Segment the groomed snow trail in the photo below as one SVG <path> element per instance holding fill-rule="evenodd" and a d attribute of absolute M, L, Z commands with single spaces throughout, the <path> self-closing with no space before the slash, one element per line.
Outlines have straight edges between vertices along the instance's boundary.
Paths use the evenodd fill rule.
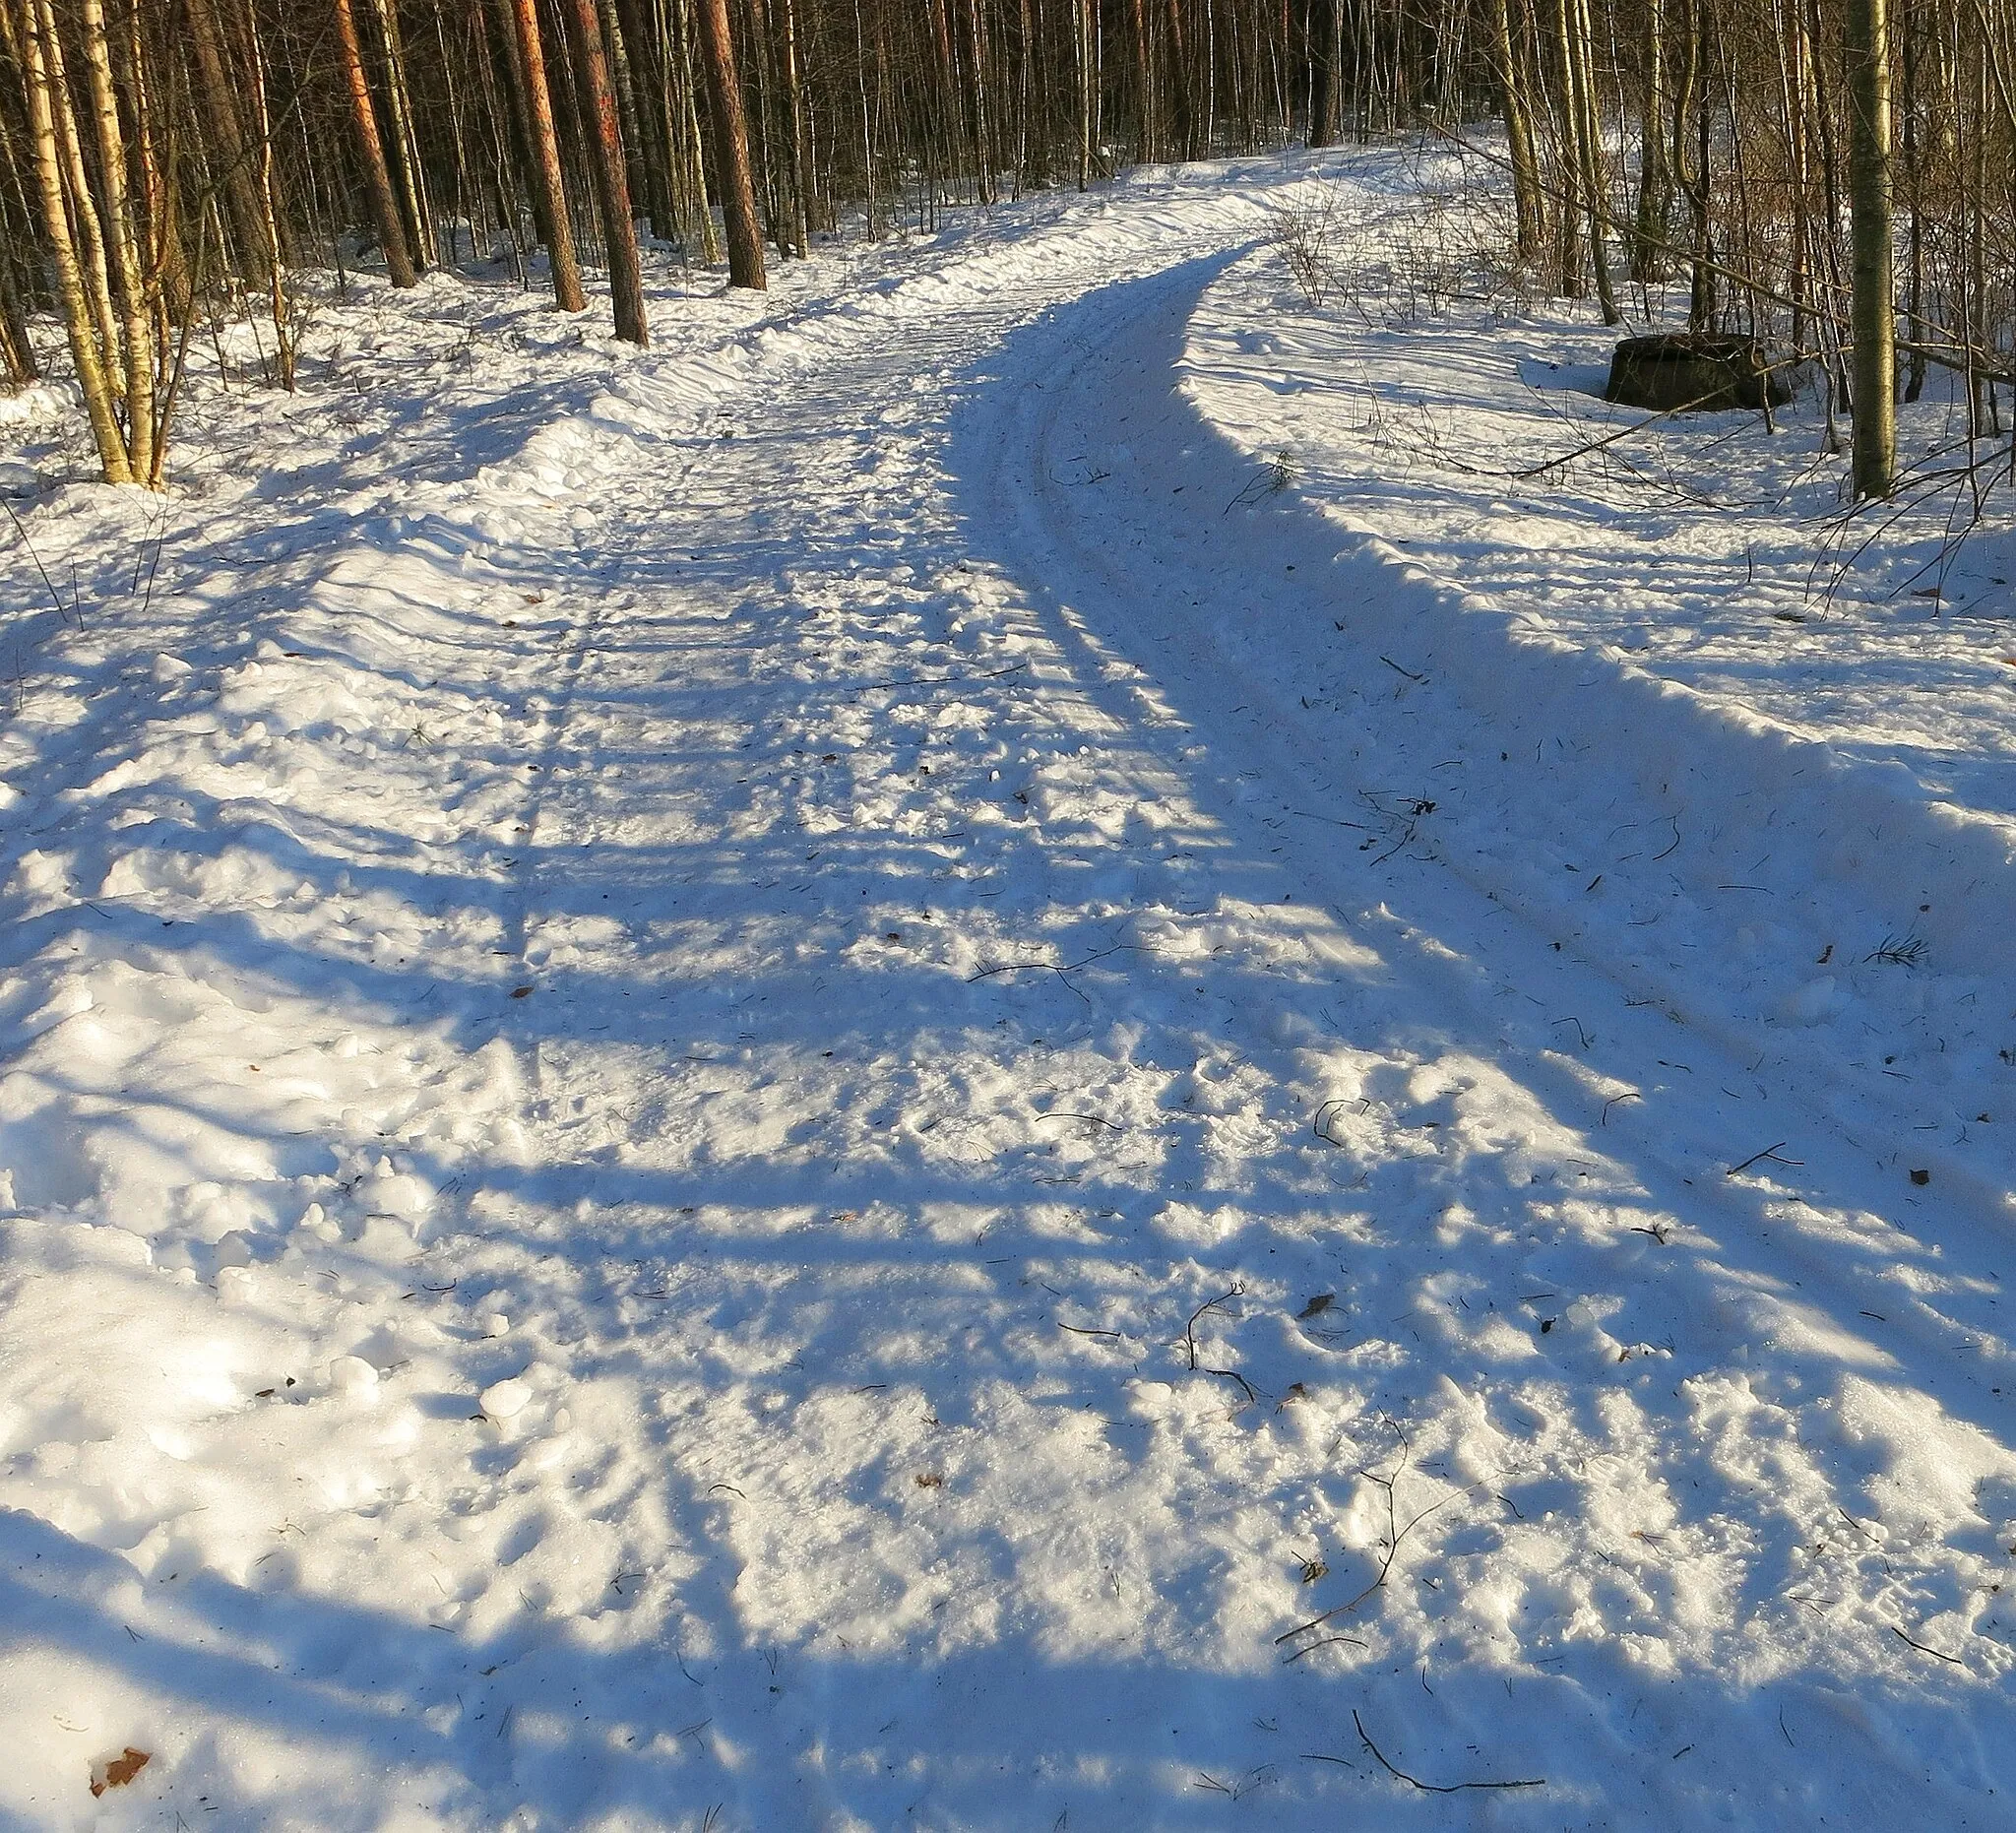
<path fill-rule="evenodd" d="M 100 726 L 49 734 L 16 852 L 1 1123 L 15 1179 L 0 1305 L 0 1824 L 360 1828 L 1650 1828 L 2004 1825 L 2016 1738 L 2001 1598 L 2016 1522 L 2000 1221 L 1989 1195 L 1904 1184 L 1723 1022 L 1682 1023 L 1623 965 L 1510 911 L 1431 848 L 1466 774 L 1509 765 L 1490 728 L 1379 654 L 1375 585 L 1291 497 L 1270 495 L 1181 387 L 1196 301 L 1257 234 L 1273 167 L 1141 180 L 1093 206 L 1048 207 L 719 349 L 640 360 L 493 473 L 435 478 L 283 583 L 223 668 L 109 668 L 146 737 L 116 763 Z M 89 1765 L 129 1745 L 156 1753 L 132 1787 L 90 1798 Z M 1504 793 L 1505 820 L 1547 832 L 1544 791 Z"/>

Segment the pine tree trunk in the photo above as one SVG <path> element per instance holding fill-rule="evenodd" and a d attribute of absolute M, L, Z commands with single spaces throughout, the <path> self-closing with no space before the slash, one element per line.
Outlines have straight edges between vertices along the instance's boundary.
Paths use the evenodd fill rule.
<path fill-rule="evenodd" d="M 1189 160 L 1199 157 L 1195 136 L 1195 110 L 1192 98 L 1191 74 L 1187 56 L 1183 10 L 1186 0 L 1167 0 L 1167 17 L 1169 35 L 1169 63 L 1172 76 L 1172 138 L 1179 159 Z"/>
<path fill-rule="evenodd" d="M 265 228 L 253 178 L 253 164 L 232 86 L 227 77 L 223 45 L 210 0 L 185 0 L 196 76 L 204 95 L 199 124 L 212 145 L 213 168 L 220 176 L 242 270 L 249 283 L 263 285 L 269 278 Z"/>
<path fill-rule="evenodd" d="M 401 288 L 416 286 L 418 277 L 408 243 L 385 156 L 350 1 L 333 0 L 336 27 L 362 164 L 391 284 Z"/>
<path fill-rule="evenodd" d="M 1853 272 L 1851 314 L 1854 342 L 1854 411 L 1852 463 L 1854 488 L 1860 499 L 1887 498 L 1896 485 L 1895 336 L 1893 279 L 1890 70 L 1886 0 L 1848 0 L 1846 53 L 1850 126 L 1850 190 Z"/>
<path fill-rule="evenodd" d="M 395 0 L 371 0 L 385 53 L 385 94 L 392 133 L 392 167 L 410 234 L 410 247 L 417 266 L 424 271 L 438 260 L 438 247 L 424 183 L 406 74 L 406 58 Z"/>
<path fill-rule="evenodd" d="M 1344 0 L 1314 0 L 1310 8 L 1312 80 L 1306 144 L 1312 149 L 1330 146 L 1338 139 L 1341 117 Z"/>
<path fill-rule="evenodd" d="M 570 0 L 580 105 L 589 142 L 588 152 L 602 221 L 603 237 L 608 263 L 617 338 L 643 347 L 649 344 L 639 252 L 628 188 L 626 162 L 596 0 Z"/>
<path fill-rule="evenodd" d="M 749 153 L 747 125 L 726 0 L 698 0 L 697 8 L 701 55 L 716 132 L 717 182 L 722 200 L 728 249 L 730 285 L 764 291 L 767 284 Z"/>
<path fill-rule="evenodd" d="M 1136 158 L 1143 163 L 1154 163 L 1159 156 L 1155 80 L 1146 0 L 1130 0 L 1130 14 L 1135 59 L 1136 112 Z"/>
<path fill-rule="evenodd" d="M 536 168 L 540 205 L 557 308 L 570 313 L 586 309 L 564 183 L 536 0 L 510 0 L 534 158 Z"/>

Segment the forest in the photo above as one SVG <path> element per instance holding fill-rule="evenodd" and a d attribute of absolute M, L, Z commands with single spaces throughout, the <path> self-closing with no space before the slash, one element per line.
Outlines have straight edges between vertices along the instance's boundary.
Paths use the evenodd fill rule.
<path fill-rule="evenodd" d="M 500 262 L 566 312 L 584 311 L 583 269 L 604 273 L 618 337 L 647 341 L 637 239 L 645 234 L 750 289 L 820 237 L 929 223 L 942 206 L 1102 181 L 1125 165 L 1206 158 L 1304 140 L 1311 148 L 1423 127 L 1456 139 L 1497 122 L 1480 155 L 1510 176 L 1515 256 L 1549 292 L 1594 298 L 1609 323 L 1678 280 L 1691 328 L 1776 338 L 1824 379 L 1830 421 L 1862 394 L 1917 400 L 1933 365 L 1962 374 L 1971 441 L 2000 432 L 2016 300 L 2016 10 L 2007 1 L 1737 0 L 5 0 L 0 19 L 0 372 L 19 386 L 50 358 L 29 326 L 57 312 L 106 478 L 163 486 L 178 390 L 199 327 L 223 315 L 261 318 L 276 385 L 291 386 L 304 289 L 364 266 L 407 287 L 430 268 Z M 1858 486 L 1880 496 L 1894 484 L 1894 434 L 1875 406 L 1857 417 Z"/>

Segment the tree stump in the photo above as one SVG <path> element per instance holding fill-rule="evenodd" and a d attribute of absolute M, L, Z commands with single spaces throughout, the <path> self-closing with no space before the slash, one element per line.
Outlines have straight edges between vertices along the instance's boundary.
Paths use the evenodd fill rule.
<path fill-rule="evenodd" d="M 1752 338 L 1716 333 L 1668 333 L 1625 339 L 1616 346 L 1605 395 L 1606 401 L 1657 411 L 1753 410 L 1786 404 L 1794 398 L 1796 363 Z"/>

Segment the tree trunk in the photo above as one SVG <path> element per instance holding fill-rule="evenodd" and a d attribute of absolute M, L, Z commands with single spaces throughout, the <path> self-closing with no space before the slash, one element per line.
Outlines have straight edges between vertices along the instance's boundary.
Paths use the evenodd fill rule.
<path fill-rule="evenodd" d="M 436 264 L 438 248 L 424 183 L 406 74 L 406 58 L 395 0 L 371 0 L 385 53 L 385 95 L 392 132 L 393 170 L 406 212 L 412 255 L 421 270 Z"/>
<path fill-rule="evenodd" d="M 1344 0 L 1313 0 L 1310 11 L 1312 79 L 1306 144 L 1312 149 L 1331 146 L 1340 132 L 1343 68 Z M 1496 1 L 1502 11 L 1503 0 Z"/>
<path fill-rule="evenodd" d="M 586 309 L 566 195 L 536 0 L 511 0 L 512 17 L 523 74 L 525 102 L 540 196 L 542 224 L 548 237 L 548 252 L 557 308 L 570 313 Z"/>
<path fill-rule="evenodd" d="M 391 284 L 398 287 L 413 287 L 418 278 L 408 244 L 384 153 L 350 0 L 333 0 L 339 41 L 365 175 Z"/>
<path fill-rule="evenodd" d="M 124 360 L 127 452 L 136 480 L 158 489 L 161 483 L 161 466 L 156 452 L 155 353 L 146 284 L 128 185 L 128 157 L 114 89 L 102 0 L 81 0 L 80 23 L 97 144 L 99 179 L 103 189 L 105 228 L 115 285 Z"/>
<path fill-rule="evenodd" d="M 1621 322 L 1610 274 L 1606 229 L 1606 184 L 1591 44 L 1592 35 L 1587 0 L 1565 0 L 1563 11 L 1568 37 L 1574 132 L 1582 172 L 1582 185 L 1587 215 L 1587 236 L 1603 322 L 1609 327 Z"/>
<path fill-rule="evenodd" d="M 1195 115 L 1185 38 L 1183 11 L 1185 0 L 1167 0 L 1167 17 L 1169 36 L 1169 65 L 1172 77 L 1172 136 L 1177 158 L 1187 160 L 1198 157 L 1195 139 Z"/>
<path fill-rule="evenodd" d="M 707 196 L 704 130 L 701 123 L 698 85 L 694 80 L 696 57 L 690 0 L 675 0 L 679 42 L 678 54 L 682 91 L 681 129 L 683 188 L 690 192 L 689 202 L 705 259 L 710 265 L 721 260 L 722 250 Z"/>
<path fill-rule="evenodd" d="M 1491 0 L 1492 61 L 1502 98 L 1513 183 L 1517 250 L 1522 259 L 1535 259 L 1545 241 L 1545 212 L 1524 84 L 1513 35 L 1509 0 Z M 1341 43 L 1333 39 L 1333 56 L 1341 58 Z M 1330 0 L 1341 19 L 1342 0 Z"/>
<path fill-rule="evenodd" d="M 1706 0 L 1686 0 L 1678 67 L 1672 100 L 1672 169 L 1676 183 L 1687 199 L 1690 217 L 1690 273 L 1689 327 L 1697 333 L 1712 329 L 1716 308 L 1715 278 L 1711 265 L 1711 175 L 1690 139 L 1698 107 L 1702 130 L 1701 140 L 1706 143 L 1706 104 L 1701 70 L 1706 33 L 1701 12 Z"/>
<path fill-rule="evenodd" d="M 106 369 L 106 353 L 90 300 L 70 220 L 56 112 L 70 108 L 68 94 L 54 80 L 46 32 L 53 29 L 47 9 L 32 0 L 21 0 L 16 37 L 23 63 L 31 148 L 40 199 L 44 231 L 56 272 L 57 286 L 76 371 L 106 483 L 129 484 L 136 481 L 116 412 Z"/>
<path fill-rule="evenodd" d="M 112 304 L 105 231 L 87 167 L 52 0 L 32 0 L 35 10 L 57 150 L 80 257 L 81 277 L 105 365 L 107 382 L 115 396 L 124 390 L 118 370 L 119 334 Z"/>
<path fill-rule="evenodd" d="M 796 257 L 802 259 L 809 257 L 808 226 L 814 216 L 811 194 L 811 162 L 800 72 L 794 0 L 776 0 L 785 125 L 788 148 L 788 231 Z"/>
<path fill-rule="evenodd" d="M 1661 269 L 1670 228 L 1671 183 L 1666 153 L 1668 108 L 1666 78 L 1667 39 L 1665 0 L 1645 0 L 1644 57 L 1645 67 L 1640 120 L 1641 164 L 1631 262 L 1631 278 L 1642 283 L 1652 280 Z"/>
<path fill-rule="evenodd" d="M 1893 280 L 1890 69 L 1886 0 L 1847 0 L 1846 66 L 1850 123 L 1850 194 L 1853 264 L 1851 316 L 1854 344 L 1853 483 L 1858 498 L 1887 498 L 1894 490 L 1896 459 L 1895 346 Z"/>
<path fill-rule="evenodd" d="M 617 338 L 643 347 L 649 344 L 639 252 L 629 194 L 625 158 L 596 0 L 572 0 L 571 19 L 574 28 L 577 81 L 591 165 L 600 211 L 609 271 Z"/>
<path fill-rule="evenodd" d="M 1077 43 L 1078 112 L 1077 186 L 1081 192 L 1089 189 L 1093 170 L 1097 86 L 1096 64 L 1098 24 L 1094 0 L 1074 0 L 1075 27 Z"/>
<path fill-rule="evenodd" d="M 1129 0 L 1135 56 L 1136 95 L 1137 159 L 1143 163 L 1154 163 L 1159 153 L 1154 73 L 1146 0 Z"/>
<path fill-rule="evenodd" d="M 730 285 L 763 291 L 767 286 L 760 225 L 756 209 L 746 122 L 726 0 L 697 0 L 700 46 L 716 131 L 717 182 L 722 199 L 728 250 Z"/>
<path fill-rule="evenodd" d="M 224 49 L 210 0 L 185 0 L 196 76 L 203 93 L 201 128 L 211 143 L 215 169 L 221 179 L 223 195 L 244 275 L 249 283 L 262 285 L 270 279 L 264 216 L 254 183 L 252 157 L 238 112 L 234 89 L 226 74 Z"/>

